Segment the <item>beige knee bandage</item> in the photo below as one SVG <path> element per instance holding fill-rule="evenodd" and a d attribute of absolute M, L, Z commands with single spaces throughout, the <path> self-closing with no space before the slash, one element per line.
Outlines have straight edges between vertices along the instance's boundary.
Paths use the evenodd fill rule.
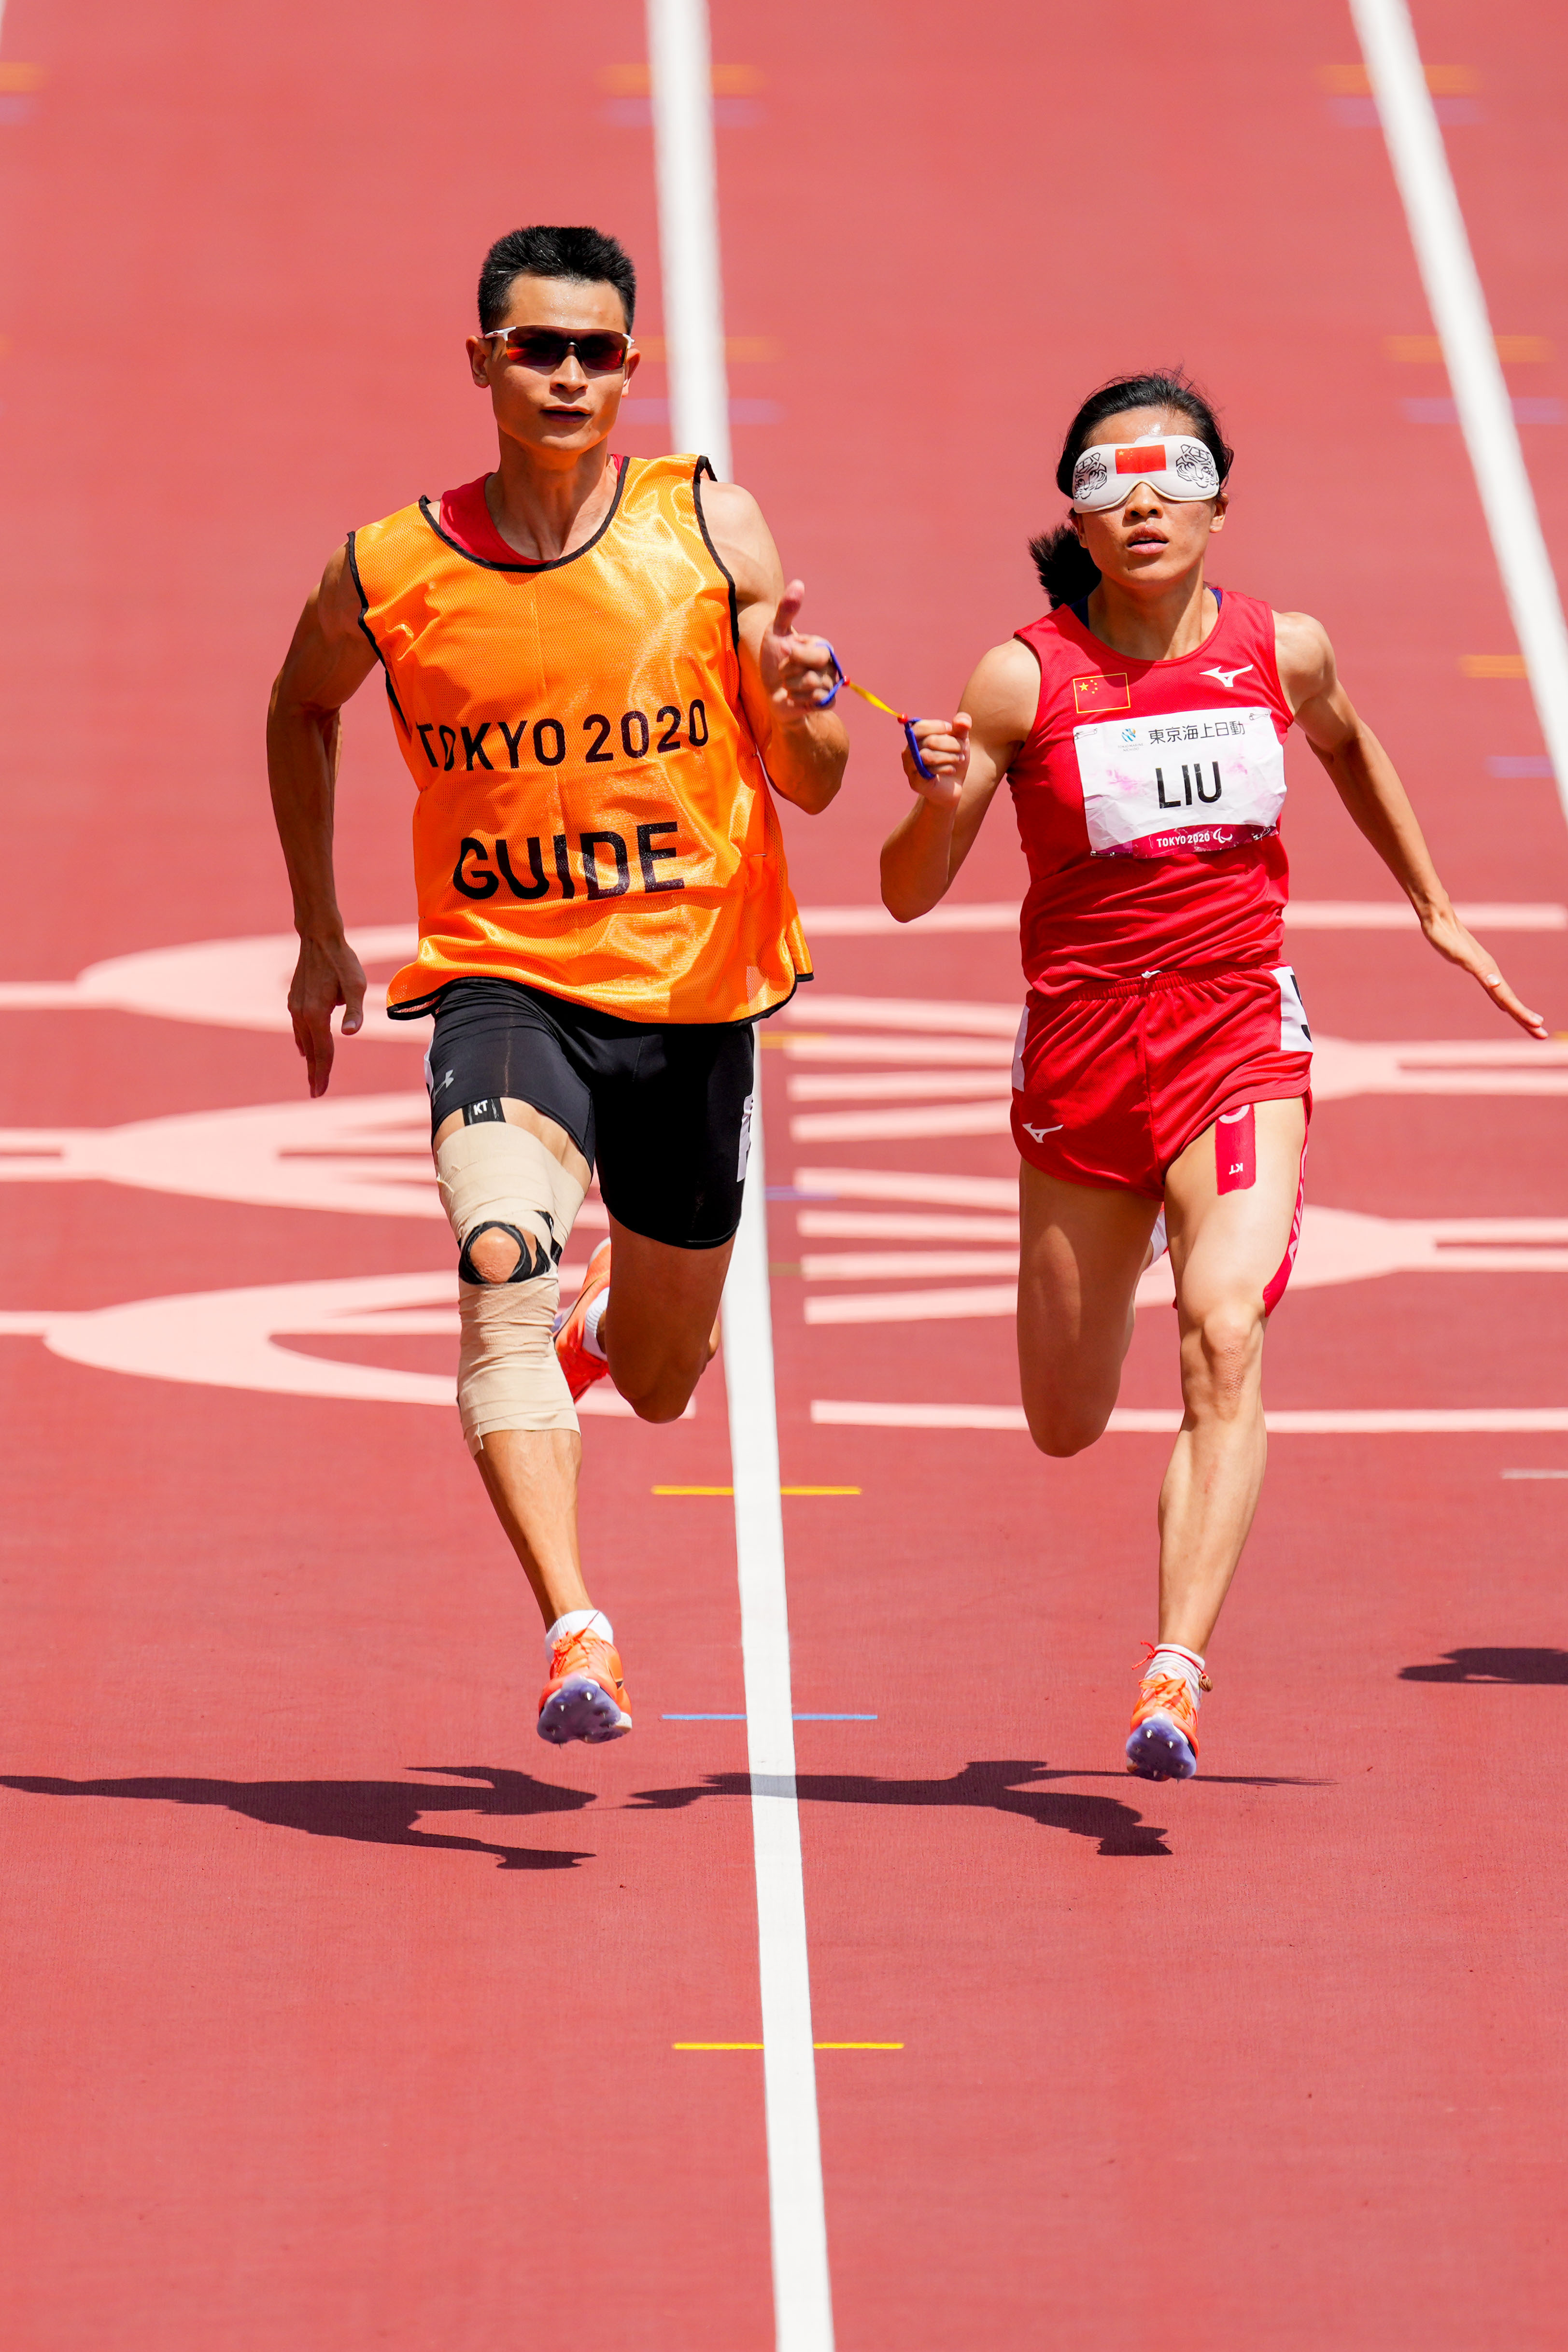
<path fill-rule="evenodd" d="M 557 1265 L 584 1196 L 584 1189 L 530 1131 L 509 1122 L 481 1120 L 455 1130 L 437 1148 L 437 1163 L 440 1195 L 459 1245 L 460 1346 L 458 1402 L 465 1439 L 476 1456 L 487 1433 L 502 1430 L 576 1430 L 577 1417 L 553 1347 L 553 1324 L 559 1303 Z M 498 1229 L 514 1239 L 521 1254 L 515 1275 L 506 1282 L 487 1283 L 476 1278 L 468 1246 L 486 1229 Z"/>
<path fill-rule="evenodd" d="M 553 1324 L 560 1297 L 554 1270 L 521 1284 L 487 1285 L 459 1284 L 460 1345 L 458 1395 L 460 1422 L 469 1452 L 477 1456 L 487 1435 L 499 1431 L 577 1431 L 579 1420 L 553 1346 Z"/>

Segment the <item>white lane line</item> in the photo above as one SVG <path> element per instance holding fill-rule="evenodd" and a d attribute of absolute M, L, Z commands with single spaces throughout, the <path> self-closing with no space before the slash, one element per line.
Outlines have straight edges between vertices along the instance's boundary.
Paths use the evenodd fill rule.
<path fill-rule="evenodd" d="M 1016 1240 L 1008 1246 L 994 1249 L 970 1246 L 951 1251 L 926 1247 L 916 1250 L 886 1249 L 808 1253 L 800 1260 L 800 1277 L 808 1282 L 900 1280 L 968 1276 L 1011 1276 L 1016 1286 L 1019 1265 L 1019 1250 Z M 886 1303 L 879 1297 L 873 1307 Z"/>
<path fill-rule="evenodd" d="M 871 997 L 818 994 L 814 985 L 808 1006 L 798 991 L 779 1016 L 781 1022 L 812 1030 L 822 1026 L 987 1035 L 1015 1040 L 1021 1009 L 1019 1003 L 988 1003 L 973 1000 L 913 1000 L 882 996 Z"/>
<path fill-rule="evenodd" d="M 833 2352 L 834 2337 L 819 2132 L 791 1686 L 786 1586 L 767 1251 L 764 1160 L 759 1087 L 753 1110 L 745 1206 L 723 1300 L 724 1361 L 729 1406 L 751 1781 L 773 2286 L 777 2352 Z M 705 0 L 648 0 L 647 19 L 672 415 L 677 446 L 708 454 L 720 478 L 728 478 L 730 459 L 710 87 L 711 65 Z"/>
<path fill-rule="evenodd" d="M 34 1337 L 62 1361 L 121 1375 L 269 1394 L 434 1406 L 456 1412 L 453 1374 L 397 1369 L 359 1357 L 317 1356 L 290 1344 L 297 1339 L 456 1338 L 458 1318 L 450 1268 L 420 1274 L 338 1278 L 133 1299 L 89 1309 L 37 1309 L 0 1313 L 0 1337 Z M 581 1413 L 630 1416 L 631 1408 L 604 1382 L 578 1401 Z M 561 1268 L 569 1284 L 584 1269 Z"/>
<path fill-rule="evenodd" d="M 1016 932 L 1020 920 L 1017 901 L 942 903 L 910 925 L 899 923 L 879 905 L 822 906 L 801 909 L 808 935 L 847 937 L 905 935 L 911 938 L 936 933 Z M 1405 901 L 1288 901 L 1283 918 L 1288 929 L 1409 929 L 1415 926 L 1415 913 Z M 1560 930 L 1568 928 L 1568 908 L 1558 903 L 1485 902 L 1458 908 L 1460 918 L 1471 930 Z"/>
<path fill-rule="evenodd" d="M 857 937 L 931 934 L 938 932 L 974 933 L 990 932 L 1016 933 L 1019 921 L 1019 902 L 1013 900 L 1003 902 L 973 902 L 939 905 L 919 919 L 915 927 L 900 923 L 880 905 L 823 906 L 802 911 L 803 923 L 809 923 L 808 936 Z"/>
<path fill-rule="evenodd" d="M 794 1062 L 830 1061 L 948 1067 L 980 1067 L 1009 1073 L 1016 1054 L 1013 1042 L 1001 1038 L 897 1036 L 889 1034 L 788 1031 L 772 1042 Z"/>
<path fill-rule="evenodd" d="M 1013 1265 L 1016 1266 L 1019 1230 L 1017 1216 L 970 1215 L 948 1213 L 819 1210 L 802 1206 L 796 1213 L 796 1233 L 804 1239 L 831 1239 L 978 1242 L 1012 1244 Z"/>
<path fill-rule="evenodd" d="M 807 1326 L 851 1325 L 884 1328 L 894 1324 L 979 1318 L 1009 1319 L 1016 1316 L 1018 1286 L 1016 1269 L 1010 1281 L 995 1286 L 955 1286 L 946 1288 L 809 1297 L 803 1301 L 803 1319 Z"/>
<path fill-rule="evenodd" d="M 1287 929 L 1411 930 L 1416 925 L 1415 911 L 1406 902 L 1288 901 L 1283 919 Z M 1568 929 L 1568 908 L 1554 902 L 1468 902 L 1455 910 L 1472 931 L 1560 931 Z"/>
<path fill-rule="evenodd" d="M 854 1101 L 982 1098 L 1000 1095 L 1010 1096 L 1010 1065 L 1004 1060 L 1005 1045 L 987 1050 L 988 1069 L 975 1070 L 909 1068 L 874 1073 L 864 1070 L 792 1076 L 786 1084 L 791 1101 Z"/>
<path fill-rule="evenodd" d="M 0 982 L 0 1010 L 110 1009 L 198 1024 L 289 1033 L 286 992 L 299 942 L 292 933 L 174 944 L 103 960 L 68 980 Z M 913 927 L 897 926 L 880 907 L 804 908 L 801 916 L 808 937 L 958 932 L 1016 931 L 1019 909 L 1013 904 L 940 906 Z M 1415 917 L 1404 902 L 1291 901 L 1285 909 L 1286 929 L 1410 930 Z M 1456 911 L 1470 929 L 1534 932 L 1568 930 L 1568 908 L 1558 903 L 1461 903 Z M 406 963 L 417 941 L 413 927 L 353 925 L 353 942 L 366 964 Z M 366 1000 L 368 1022 L 356 1045 L 379 1041 L 406 1047 L 423 1026 L 385 1021 L 384 987 L 374 982 Z M 690 417 L 681 436 L 687 445 L 717 458 L 728 446 L 720 421 Z M 792 1008 L 796 1022 L 822 1018 L 822 999 L 809 1003 L 807 991 Z M 1010 1038 L 1016 1024 L 1016 1009 L 1005 1016 L 1005 1033 Z"/>
<path fill-rule="evenodd" d="M 973 1208 L 1017 1214 L 1018 1183 L 1016 1177 L 976 1177 L 922 1171 L 804 1167 L 795 1169 L 792 1182 L 796 1199 L 820 1201 L 865 1200 Z"/>
<path fill-rule="evenodd" d="M 767 1256 L 765 1198 L 760 1124 L 754 1116 L 743 1215 L 723 1301 L 724 1360 L 729 1404 L 752 1798 L 777 2352 L 830 2352 L 834 2342 L 816 2096 L 808 1956 L 794 1738 L 786 1588 Z"/>
<path fill-rule="evenodd" d="M 1568 635 L 1556 580 L 1542 532 L 1487 309 L 1405 0 L 1349 0 L 1423 281 L 1439 339 L 1508 602 L 1563 807 L 1568 815 Z"/>
<path fill-rule="evenodd" d="M 925 1110 L 804 1113 L 790 1118 L 791 1139 L 797 1143 L 906 1140 L 985 1134 L 1008 1134 L 1011 1129 L 1011 1095 L 992 1102 L 948 1108 L 938 1106 Z"/>
<path fill-rule="evenodd" d="M 1293 1277 L 1295 1290 L 1364 1282 L 1403 1271 L 1436 1276 L 1568 1274 L 1568 1219 L 1399 1219 L 1309 1204 Z M 802 1304 L 806 1325 L 884 1325 L 990 1317 L 1010 1318 L 1016 1312 L 1017 1254 L 977 1247 L 955 1251 L 884 1250 L 805 1254 L 798 1264 L 805 1281 L 917 1279 L 921 1276 L 1012 1274 L 1005 1284 L 810 1296 Z M 1135 1296 L 1138 1307 L 1169 1306 L 1173 1294 L 1170 1261 L 1163 1256 L 1140 1278 Z"/>
<path fill-rule="evenodd" d="M 1534 1433 L 1568 1433 L 1568 1408 L 1521 1408 L 1459 1409 L 1421 1408 L 1300 1410 L 1265 1410 L 1269 1434 L 1334 1435 Z M 1017 1406 L 831 1401 L 816 1400 L 810 1406 L 810 1418 L 816 1425 L 917 1430 L 989 1430 L 1021 1433 L 1027 1427 L 1023 1410 Z M 1114 1410 L 1107 1428 L 1110 1433 L 1173 1434 L 1182 1424 L 1179 1408 Z"/>
<path fill-rule="evenodd" d="M 730 478 L 729 404 L 723 327 L 716 168 L 712 119 L 710 48 L 706 0 L 647 0 L 647 13 L 671 428 L 676 448 L 707 455 L 721 480 Z"/>

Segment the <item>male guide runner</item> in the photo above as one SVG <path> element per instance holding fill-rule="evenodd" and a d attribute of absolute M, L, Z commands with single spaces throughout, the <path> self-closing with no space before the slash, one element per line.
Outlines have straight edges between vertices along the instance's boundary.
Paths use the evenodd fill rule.
<path fill-rule="evenodd" d="M 836 796 L 848 751 L 841 721 L 819 706 L 833 686 L 829 647 L 794 630 L 804 588 L 788 583 L 756 501 L 695 457 L 616 458 L 608 440 L 636 366 L 634 268 L 618 244 L 592 229 L 534 226 L 501 238 L 486 257 L 468 362 L 499 428 L 499 465 L 486 477 L 351 533 L 307 604 L 273 693 L 268 739 L 271 790 L 301 944 L 288 1003 L 313 1097 L 329 1086 L 336 1005 L 347 1035 L 362 1027 L 365 976 L 342 929 L 331 861 L 340 709 L 379 663 L 399 745 L 414 782 L 419 950 L 387 991 L 391 1018 L 435 1017 L 427 1069 L 438 1188 L 458 1245 L 460 1422 L 493 1507 L 527 1573 L 548 1628 L 538 1730 L 552 1741 L 616 1738 L 633 1724 L 613 1631 L 584 1584 L 575 1520 L 581 1446 L 574 1400 L 606 1370 L 641 1418 L 660 1423 L 680 1415 L 717 1344 L 715 1320 L 741 1211 L 754 1074 L 752 1021 L 784 1002 L 810 969 L 769 788 L 814 814 Z M 557 1267 L 596 1163 L 609 1226 L 570 1315 L 560 1317 Z"/>
<path fill-rule="evenodd" d="M 1071 1456 L 1101 1435 L 1115 1402 L 1140 1275 L 1169 1238 L 1179 1313 L 1184 1419 L 1160 1497 L 1160 1620 L 1126 1746 L 1129 1769 L 1156 1779 L 1194 1773 L 1204 1654 L 1253 1518 L 1266 1461 L 1260 1370 L 1265 1323 L 1287 1283 L 1299 1243 L 1311 1039 L 1280 936 L 1288 871 L 1277 828 L 1286 794 L 1282 741 L 1299 725 L 1356 824 L 1409 898 L 1427 940 L 1533 1035 L 1546 1034 L 1454 914 L 1393 764 L 1344 692 L 1321 625 L 1206 583 L 1207 543 L 1224 525 L 1231 457 L 1208 404 L 1184 380 L 1152 375 L 1109 383 L 1084 404 L 1068 430 L 1056 479 L 1073 502 L 1068 524 L 1033 546 L 1053 610 L 981 659 L 955 719 L 916 725 L 929 777 L 904 756 L 915 801 L 882 851 L 883 900 L 905 921 L 937 904 L 963 863 L 999 782 L 1009 780 L 1030 876 L 1021 924 L 1027 1000 L 1015 1065 L 1013 1130 L 1022 1159 L 1018 1341 L 1023 1399 L 1033 1440 L 1047 1454 Z"/>

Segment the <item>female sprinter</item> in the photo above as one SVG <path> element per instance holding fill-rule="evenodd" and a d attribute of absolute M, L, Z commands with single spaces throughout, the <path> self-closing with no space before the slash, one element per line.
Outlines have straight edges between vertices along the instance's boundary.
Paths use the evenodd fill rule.
<path fill-rule="evenodd" d="M 915 919 L 940 901 L 964 861 L 1000 781 L 1009 781 L 1030 876 L 1020 926 L 1027 997 L 1014 1070 L 1013 1132 L 1022 1158 L 1018 1343 L 1024 1405 L 1034 1443 L 1053 1457 L 1077 1454 L 1105 1431 L 1132 1329 L 1136 1283 L 1167 1238 L 1175 1277 L 1184 1415 L 1160 1497 L 1160 1636 L 1143 1673 L 1126 1753 L 1130 1770 L 1162 1780 L 1194 1773 L 1205 1652 L 1255 1513 L 1267 1451 L 1260 1393 L 1263 1327 L 1286 1286 L 1298 1244 L 1310 1090 L 1310 1034 L 1280 940 L 1288 867 L 1278 828 L 1286 793 L 1282 740 L 1298 724 L 1358 826 L 1409 898 L 1427 940 L 1533 1035 L 1547 1034 L 1455 916 L 1392 762 L 1338 684 L 1331 645 L 1316 621 L 1208 584 L 1207 548 L 1224 525 L 1231 457 L 1208 403 L 1181 376 L 1149 375 L 1110 383 L 1085 401 L 1067 433 L 1056 481 L 1073 502 L 1068 523 L 1031 546 L 1052 611 L 983 656 L 954 719 L 917 727 L 930 779 L 904 759 L 915 800 L 882 850 L 882 898 L 898 919 Z"/>

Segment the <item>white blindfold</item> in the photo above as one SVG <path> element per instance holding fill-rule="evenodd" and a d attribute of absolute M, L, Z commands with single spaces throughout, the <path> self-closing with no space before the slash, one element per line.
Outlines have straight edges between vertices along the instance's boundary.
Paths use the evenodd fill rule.
<path fill-rule="evenodd" d="M 1121 506 L 1139 482 L 1147 481 L 1160 497 L 1172 502 L 1199 501 L 1217 498 L 1221 486 L 1215 461 L 1205 443 L 1190 436 L 1175 436 L 1128 445 L 1097 444 L 1082 451 L 1074 466 L 1071 504 L 1079 512 L 1105 511 Z"/>

